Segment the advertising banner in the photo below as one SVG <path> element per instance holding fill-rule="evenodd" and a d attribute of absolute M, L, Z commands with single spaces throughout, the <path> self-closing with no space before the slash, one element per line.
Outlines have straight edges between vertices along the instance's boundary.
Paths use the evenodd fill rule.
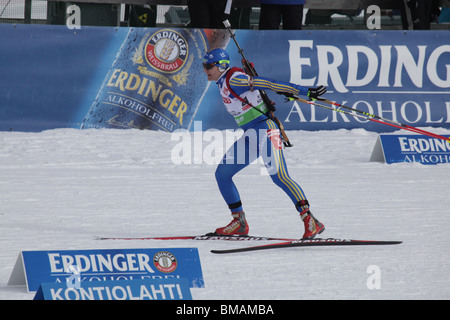
<path fill-rule="evenodd" d="M 385 162 L 389 164 L 402 162 L 411 163 L 418 163 L 426 165 L 444 163 L 450 163 L 450 142 L 441 139 L 433 138 L 421 135 L 380 135 L 375 146 L 371 157 L 371 161 L 378 161 Z"/>
<path fill-rule="evenodd" d="M 42 283 L 64 283 L 78 279 L 83 282 L 129 280 L 144 279 L 174 279 L 186 278 L 190 287 L 205 287 L 197 248 L 171 248 L 153 249 L 121 249 L 89 250 L 41 251 L 24 251 L 20 253 L 7 285 L 26 285 L 29 291 L 36 291 Z"/>
<path fill-rule="evenodd" d="M 139 280 L 123 280 L 95 282 L 83 282 L 78 286 L 69 286 L 65 283 L 42 283 L 36 293 L 34 300 L 192 300 L 188 283 L 186 279 L 153 279 Z"/>
<path fill-rule="evenodd" d="M 202 68 L 202 57 L 207 50 L 217 47 L 225 48 L 230 55 L 231 65 L 240 67 L 241 56 L 226 30 L 194 29 L 85 27 L 74 31 L 61 26 L 15 25 L 1 24 L 0 29 L 0 41 L 5 44 L 0 49 L 0 130 L 37 131 L 55 128 L 137 128 L 172 132 L 179 128 L 191 130 L 193 121 L 202 121 L 203 130 L 237 128 L 234 119 L 225 109 L 216 84 L 207 80 Z M 450 127 L 450 46 L 448 42 L 448 31 L 333 31 L 235 30 L 236 39 L 260 75 L 272 79 L 292 82 L 307 87 L 328 86 L 327 98 L 338 103 L 389 119 L 417 127 Z M 359 128 L 380 132 L 391 131 L 395 129 L 352 116 L 293 101 L 285 102 L 284 96 L 268 92 L 277 109 L 276 114 L 287 130 L 327 130 Z"/>

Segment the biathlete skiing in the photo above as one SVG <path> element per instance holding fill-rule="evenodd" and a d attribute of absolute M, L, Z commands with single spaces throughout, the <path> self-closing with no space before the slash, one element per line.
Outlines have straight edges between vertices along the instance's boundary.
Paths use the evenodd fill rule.
<path fill-rule="evenodd" d="M 216 81 L 226 109 L 234 118 L 239 126 L 244 130 L 244 134 L 240 137 L 226 153 L 217 168 L 215 174 L 219 189 L 231 212 L 232 220 L 226 227 L 217 228 L 215 232 L 220 235 L 237 236 L 249 235 L 249 226 L 246 220 L 242 202 L 237 188 L 233 180 L 234 175 L 261 156 L 273 182 L 283 190 L 292 201 L 304 224 L 305 230 L 302 239 L 311 239 L 325 230 L 324 225 L 313 216 L 310 210 L 310 205 L 304 192 L 297 182 L 290 177 L 283 153 L 282 140 L 279 127 L 269 111 L 270 107 L 262 96 L 264 90 L 270 90 L 281 93 L 306 96 L 312 99 L 317 99 L 326 92 L 326 88 L 322 86 L 315 88 L 308 88 L 288 82 L 278 81 L 263 77 L 249 75 L 244 70 L 230 67 L 229 55 L 225 50 L 217 48 L 206 53 L 203 60 L 204 71 L 209 81 Z M 245 154 L 242 153 L 241 145 L 245 146 Z"/>

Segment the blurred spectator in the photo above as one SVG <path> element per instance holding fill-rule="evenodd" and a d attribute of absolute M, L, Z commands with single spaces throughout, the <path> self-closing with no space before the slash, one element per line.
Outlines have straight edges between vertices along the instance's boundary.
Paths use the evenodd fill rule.
<path fill-rule="evenodd" d="M 260 8 L 261 6 L 259 25 L 259 30 L 279 29 L 281 21 L 284 30 L 299 30 L 302 28 L 303 8 L 306 0 L 260 0 Z"/>
<path fill-rule="evenodd" d="M 402 10 L 401 12 L 403 29 L 408 30 L 408 29 L 421 30 L 429 30 L 431 22 L 438 22 L 440 12 L 438 0 L 402 0 Z"/>
<path fill-rule="evenodd" d="M 441 23 L 446 23 L 450 22 L 450 8 L 448 7 L 444 7 L 442 8 L 440 13 L 438 22 Z"/>
<path fill-rule="evenodd" d="M 227 0 L 188 0 L 187 2 L 191 21 L 190 22 L 189 27 L 196 28 L 206 28 L 219 29 L 224 28 L 223 21 L 227 18 L 224 12 Z"/>
<path fill-rule="evenodd" d="M 157 9 L 157 5 L 125 5 L 125 20 L 129 22 L 129 27 L 156 27 Z"/>

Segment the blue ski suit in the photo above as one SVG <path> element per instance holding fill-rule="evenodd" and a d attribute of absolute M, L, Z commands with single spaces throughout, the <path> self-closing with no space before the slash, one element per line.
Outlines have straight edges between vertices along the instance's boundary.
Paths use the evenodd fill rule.
<path fill-rule="evenodd" d="M 304 191 L 289 175 L 283 152 L 280 131 L 277 125 L 267 114 L 267 109 L 258 90 L 268 89 L 279 92 L 286 92 L 298 95 L 308 95 L 308 88 L 287 82 L 277 81 L 262 77 L 252 78 L 241 70 L 237 71 L 233 68 L 224 72 L 217 82 L 227 111 L 234 117 L 237 123 L 244 131 L 243 135 L 229 148 L 216 170 L 215 175 L 221 194 L 232 212 L 243 211 L 240 195 L 232 177 L 258 158 L 262 157 L 266 168 L 273 182 L 287 194 L 299 211 L 309 208 Z"/>

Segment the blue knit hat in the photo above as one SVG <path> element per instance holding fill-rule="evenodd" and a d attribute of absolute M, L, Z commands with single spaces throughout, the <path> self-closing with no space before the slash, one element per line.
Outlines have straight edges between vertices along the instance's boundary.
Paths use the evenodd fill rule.
<path fill-rule="evenodd" d="M 208 65 L 210 64 L 217 65 L 219 68 L 226 69 L 229 67 L 230 62 L 228 53 L 224 50 L 220 48 L 216 48 L 206 53 L 203 59 L 203 64 Z"/>

